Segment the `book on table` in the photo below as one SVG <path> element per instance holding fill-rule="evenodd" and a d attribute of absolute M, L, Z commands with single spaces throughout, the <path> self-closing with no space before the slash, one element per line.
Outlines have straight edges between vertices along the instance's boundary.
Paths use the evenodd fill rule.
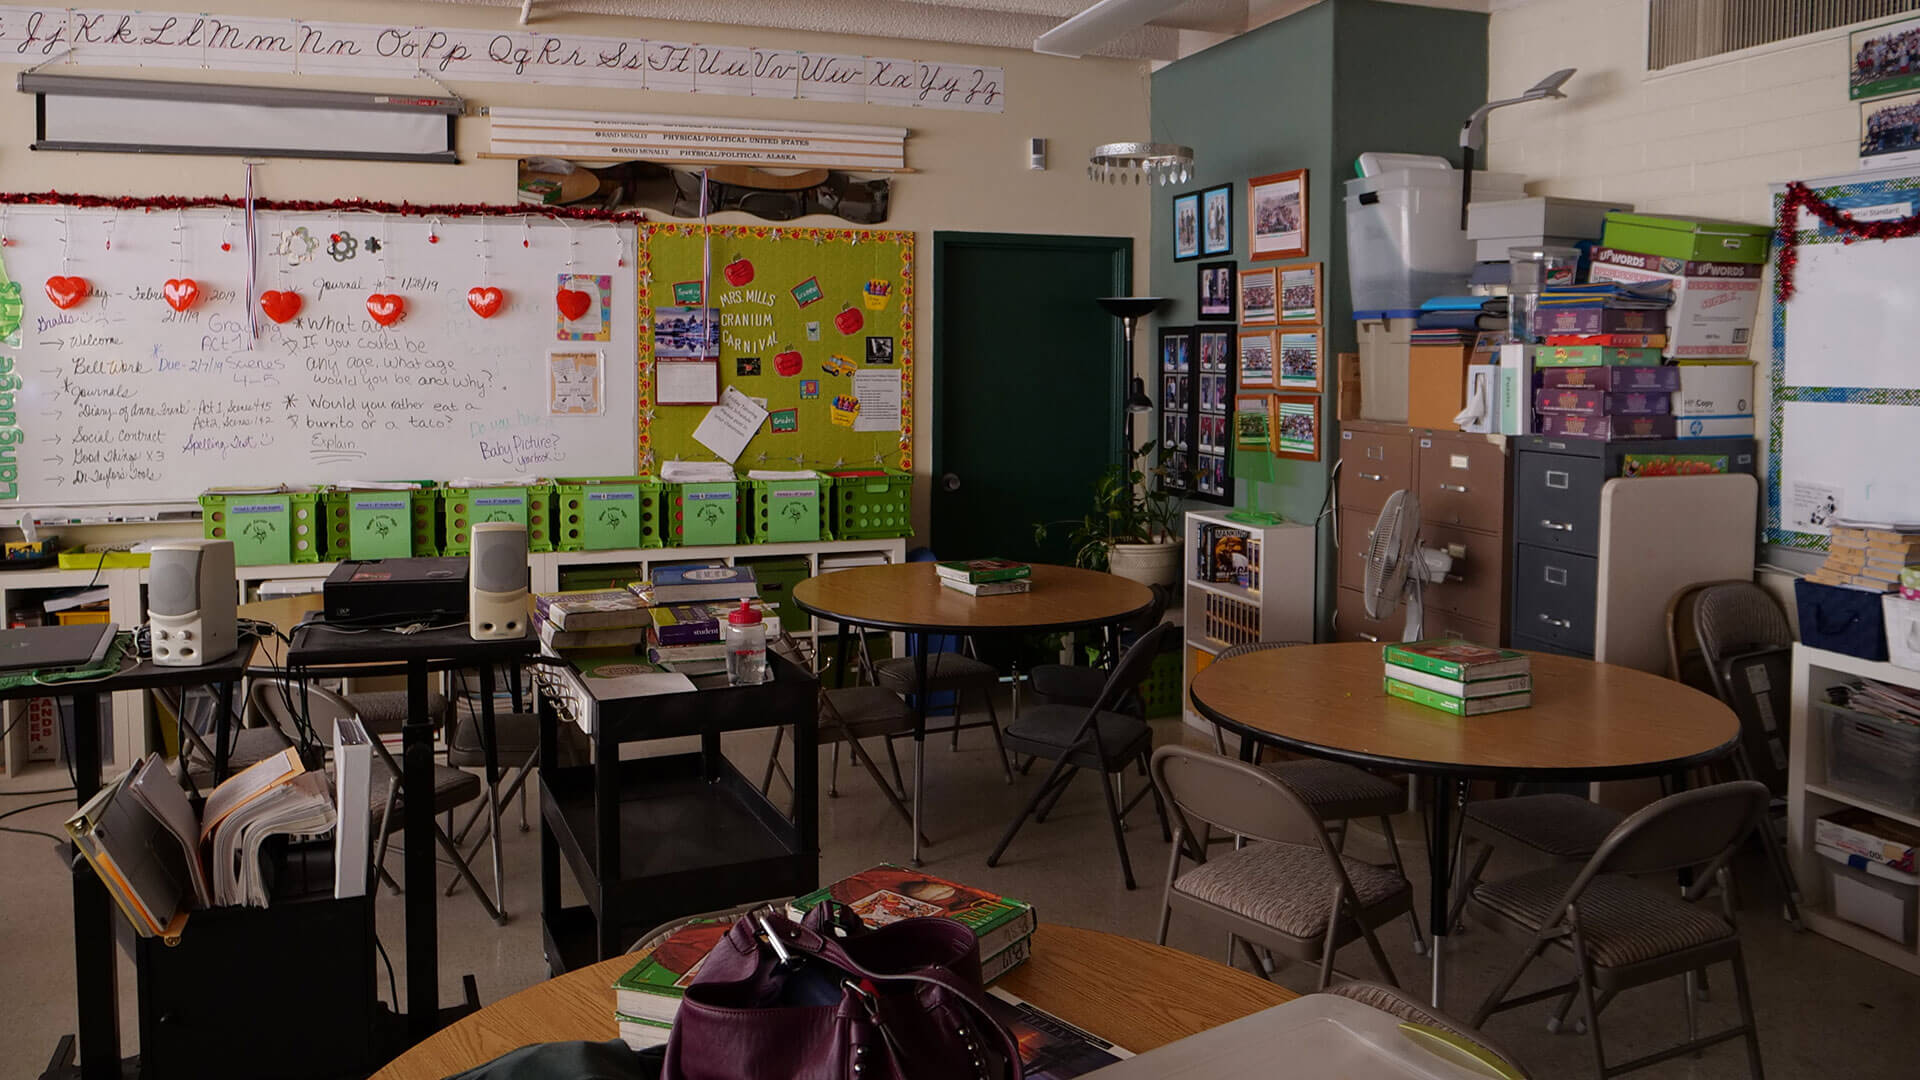
<path fill-rule="evenodd" d="M 950 881 L 902 866 L 882 863 L 790 901 L 786 913 L 797 922 L 818 905 L 830 899 L 850 909 L 867 928 L 875 929 L 893 922 L 916 917 L 948 917 L 971 929 L 976 935 L 984 972 L 993 967 L 995 976 L 1016 965 L 1023 955 L 1000 959 L 1004 951 L 1026 943 L 1037 922 L 1032 904 Z"/>
<path fill-rule="evenodd" d="M 702 918 L 693 920 L 675 930 L 648 952 L 614 983 L 616 1013 L 621 1017 L 648 1024 L 671 1025 L 687 986 L 692 983 L 706 957 L 736 921 L 731 918 Z"/>
<path fill-rule="evenodd" d="M 1387 677 L 1448 696 L 1466 699 L 1487 697 L 1529 691 L 1532 687 L 1530 674 L 1468 680 L 1451 679 L 1419 669 L 1388 663 L 1385 668 Z"/>
<path fill-rule="evenodd" d="M 591 589 L 538 594 L 535 598 L 536 615 L 558 631 L 573 632 L 644 627 L 651 623 L 651 615 L 648 605 L 628 589 Z"/>
<path fill-rule="evenodd" d="M 1525 653 L 1479 645 L 1456 638 L 1441 638 L 1384 646 L 1382 655 L 1387 664 L 1417 669 L 1449 679 L 1469 681 L 1530 673 L 1530 660 Z"/>
<path fill-rule="evenodd" d="M 974 583 L 947 578 L 943 578 L 939 581 L 944 588 L 970 596 L 983 597 L 1029 593 L 1032 589 L 1032 582 L 1027 579 L 1017 579 L 983 583 Z"/>
<path fill-rule="evenodd" d="M 992 987 L 985 994 L 987 1009 L 1011 1034 L 1018 1046 L 1026 1080 L 1071 1080 L 1133 1056 L 1131 1052 L 1048 1013 L 1002 988 Z"/>
<path fill-rule="evenodd" d="M 1389 677 L 1384 679 L 1384 688 L 1388 696 L 1460 716 L 1471 716 L 1529 707 L 1531 703 L 1531 690 L 1481 697 L 1462 698 L 1442 693 Z"/>
<path fill-rule="evenodd" d="M 636 645 L 644 641 L 650 628 L 643 626 L 569 631 L 560 629 L 543 618 L 536 618 L 536 628 L 541 643 L 551 649 L 609 648 Z"/>
<path fill-rule="evenodd" d="M 664 646 L 711 643 L 720 641 L 728 615 L 738 607 L 736 603 L 710 602 L 662 605 L 653 609 L 653 631 L 647 638 Z M 778 605 L 754 599 L 750 604 L 769 623 L 768 638 L 777 637 Z"/>
<path fill-rule="evenodd" d="M 757 583 L 752 568 L 737 566 L 665 566 L 654 568 L 646 589 L 655 605 L 713 600 L 735 600 L 757 596 Z"/>
<path fill-rule="evenodd" d="M 936 563 L 936 574 L 944 580 L 978 585 L 1031 578 L 1031 564 L 1000 558 L 986 558 L 960 561 L 949 561 Z"/>

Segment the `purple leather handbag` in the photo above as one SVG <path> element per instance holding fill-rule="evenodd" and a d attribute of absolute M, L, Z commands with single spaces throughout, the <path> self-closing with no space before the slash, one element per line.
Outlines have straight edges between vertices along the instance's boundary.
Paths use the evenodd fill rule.
<path fill-rule="evenodd" d="M 909 919 L 841 939 L 832 933 L 823 904 L 800 925 L 768 910 L 741 918 L 707 957 L 681 1003 L 667 1046 L 664 1080 L 1023 1080 L 1017 1044 L 984 1006 L 977 941 L 972 931 L 946 918 Z"/>

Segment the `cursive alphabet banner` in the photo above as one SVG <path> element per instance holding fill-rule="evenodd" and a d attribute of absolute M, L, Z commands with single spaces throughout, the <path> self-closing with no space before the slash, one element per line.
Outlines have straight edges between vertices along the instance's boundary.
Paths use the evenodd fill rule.
<path fill-rule="evenodd" d="M 411 77 L 427 73 L 444 80 L 569 85 L 826 101 L 999 113 L 1004 109 L 1004 71 L 998 67 L 767 48 L 531 31 L 428 27 L 83 8 L 0 6 L 0 62 L 36 64 L 51 60 L 83 66 L 166 67 L 367 77 Z"/>

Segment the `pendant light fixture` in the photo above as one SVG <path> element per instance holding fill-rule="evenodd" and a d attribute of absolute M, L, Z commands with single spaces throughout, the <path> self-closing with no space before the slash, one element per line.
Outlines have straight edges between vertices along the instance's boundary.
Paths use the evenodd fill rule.
<path fill-rule="evenodd" d="M 1088 179 L 1114 184 L 1143 183 L 1162 186 L 1185 183 L 1191 180 L 1194 159 L 1192 148 L 1184 145 L 1150 142 L 1118 142 L 1095 146 L 1089 156 Z"/>

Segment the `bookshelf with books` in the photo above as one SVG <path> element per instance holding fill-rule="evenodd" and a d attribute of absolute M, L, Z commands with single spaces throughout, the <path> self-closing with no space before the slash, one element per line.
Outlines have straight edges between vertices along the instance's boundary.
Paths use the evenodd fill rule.
<path fill-rule="evenodd" d="M 1219 654 L 1234 645 L 1264 641 L 1312 642 L 1315 638 L 1315 599 L 1316 531 L 1311 525 L 1286 521 L 1270 524 L 1238 519 L 1231 511 L 1186 513 L 1184 529 L 1183 613 L 1184 629 L 1183 687 Z M 1184 718 L 1197 727 L 1205 722 L 1187 705 Z"/>

